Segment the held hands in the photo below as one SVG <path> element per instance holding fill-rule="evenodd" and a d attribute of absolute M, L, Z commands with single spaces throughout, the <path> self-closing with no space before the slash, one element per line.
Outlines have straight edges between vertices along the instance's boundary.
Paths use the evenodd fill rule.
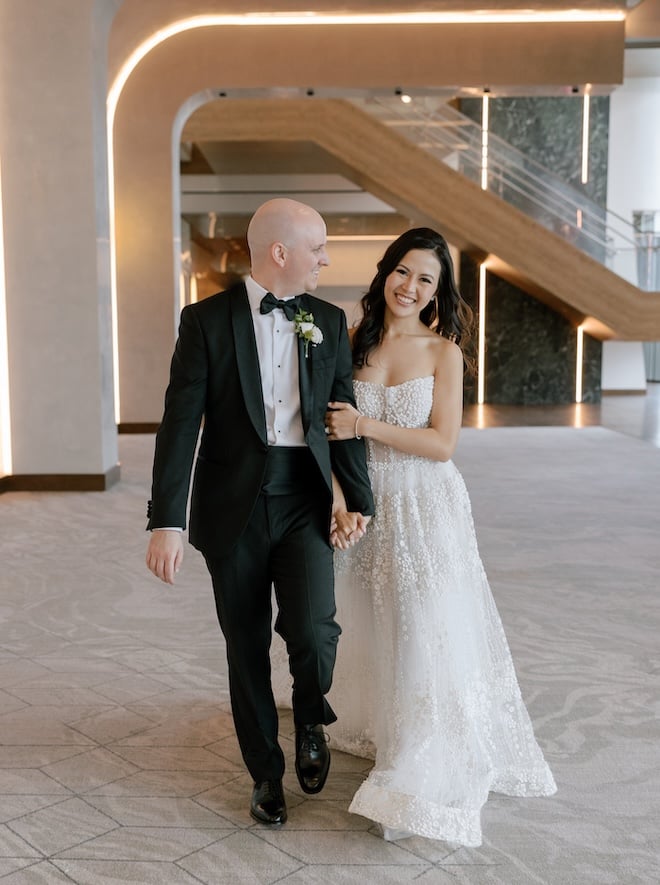
<path fill-rule="evenodd" d="M 182 532 L 162 529 L 152 531 L 146 555 L 146 564 L 150 571 L 163 582 L 173 585 L 175 574 L 179 569 L 183 559 L 183 547 Z"/>
<path fill-rule="evenodd" d="M 344 493 L 336 476 L 333 471 L 332 478 L 333 501 L 330 534 L 330 543 L 335 549 L 346 550 L 362 538 L 365 533 L 370 517 L 358 512 L 348 511 Z"/>
<path fill-rule="evenodd" d="M 360 435 L 358 426 L 359 419 L 363 417 L 357 409 L 348 403 L 342 402 L 330 402 L 328 405 L 328 410 L 325 415 L 326 433 L 329 440 L 343 440 L 355 438 Z"/>
<path fill-rule="evenodd" d="M 330 542 L 335 549 L 344 550 L 348 549 L 363 537 L 371 517 L 365 516 L 359 512 L 349 512 L 343 509 L 333 513 L 331 527 Z"/>

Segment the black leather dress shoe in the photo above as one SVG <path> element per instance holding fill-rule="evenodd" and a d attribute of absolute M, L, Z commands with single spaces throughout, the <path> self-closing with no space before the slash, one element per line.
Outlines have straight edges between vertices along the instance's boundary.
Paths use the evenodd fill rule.
<path fill-rule="evenodd" d="M 271 825 L 277 825 L 285 823 L 287 819 L 287 813 L 281 780 L 273 780 L 256 783 L 253 790 L 250 808 L 250 814 L 252 818 L 260 823 Z"/>
<path fill-rule="evenodd" d="M 305 793 L 314 794 L 321 791 L 326 781 L 330 765 L 330 753 L 327 743 L 327 737 L 320 725 L 303 725 L 296 727 L 296 753 L 295 768 L 301 788 Z"/>

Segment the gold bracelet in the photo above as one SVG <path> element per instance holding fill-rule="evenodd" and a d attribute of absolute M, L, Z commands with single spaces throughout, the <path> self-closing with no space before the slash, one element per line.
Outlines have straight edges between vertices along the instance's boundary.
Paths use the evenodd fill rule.
<path fill-rule="evenodd" d="M 361 435 L 358 434 L 358 424 L 359 420 L 364 416 L 362 414 L 358 414 L 358 415 L 355 422 L 354 431 L 354 438 L 358 440 L 362 439 Z"/>

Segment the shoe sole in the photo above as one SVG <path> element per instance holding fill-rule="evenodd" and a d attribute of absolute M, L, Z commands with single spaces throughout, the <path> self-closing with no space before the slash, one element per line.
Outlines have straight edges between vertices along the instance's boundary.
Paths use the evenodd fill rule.
<path fill-rule="evenodd" d="M 250 810 L 250 815 L 253 820 L 260 824 L 267 826 L 279 826 L 283 824 L 287 821 L 287 814 L 285 813 L 280 819 L 271 821 L 262 819 Z"/>

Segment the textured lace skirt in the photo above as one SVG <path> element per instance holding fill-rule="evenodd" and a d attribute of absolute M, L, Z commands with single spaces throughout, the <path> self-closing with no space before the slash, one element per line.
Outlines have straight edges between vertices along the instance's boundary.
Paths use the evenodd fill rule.
<path fill-rule="evenodd" d="M 548 796 L 557 789 L 538 745 L 521 695 L 505 635 L 479 556 L 467 490 L 456 466 L 389 452 L 390 458 L 369 462 L 377 513 L 360 545 L 336 556 L 338 619 L 343 628 L 330 700 L 340 720 L 329 728 L 333 747 L 375 759 L 375 766 L 354 797 L 349 810 L 381 823 L 386 839 L 414 834 L 469 846 L 481 845 L 480 811 L 491 790 L 514 796 Z"/>

